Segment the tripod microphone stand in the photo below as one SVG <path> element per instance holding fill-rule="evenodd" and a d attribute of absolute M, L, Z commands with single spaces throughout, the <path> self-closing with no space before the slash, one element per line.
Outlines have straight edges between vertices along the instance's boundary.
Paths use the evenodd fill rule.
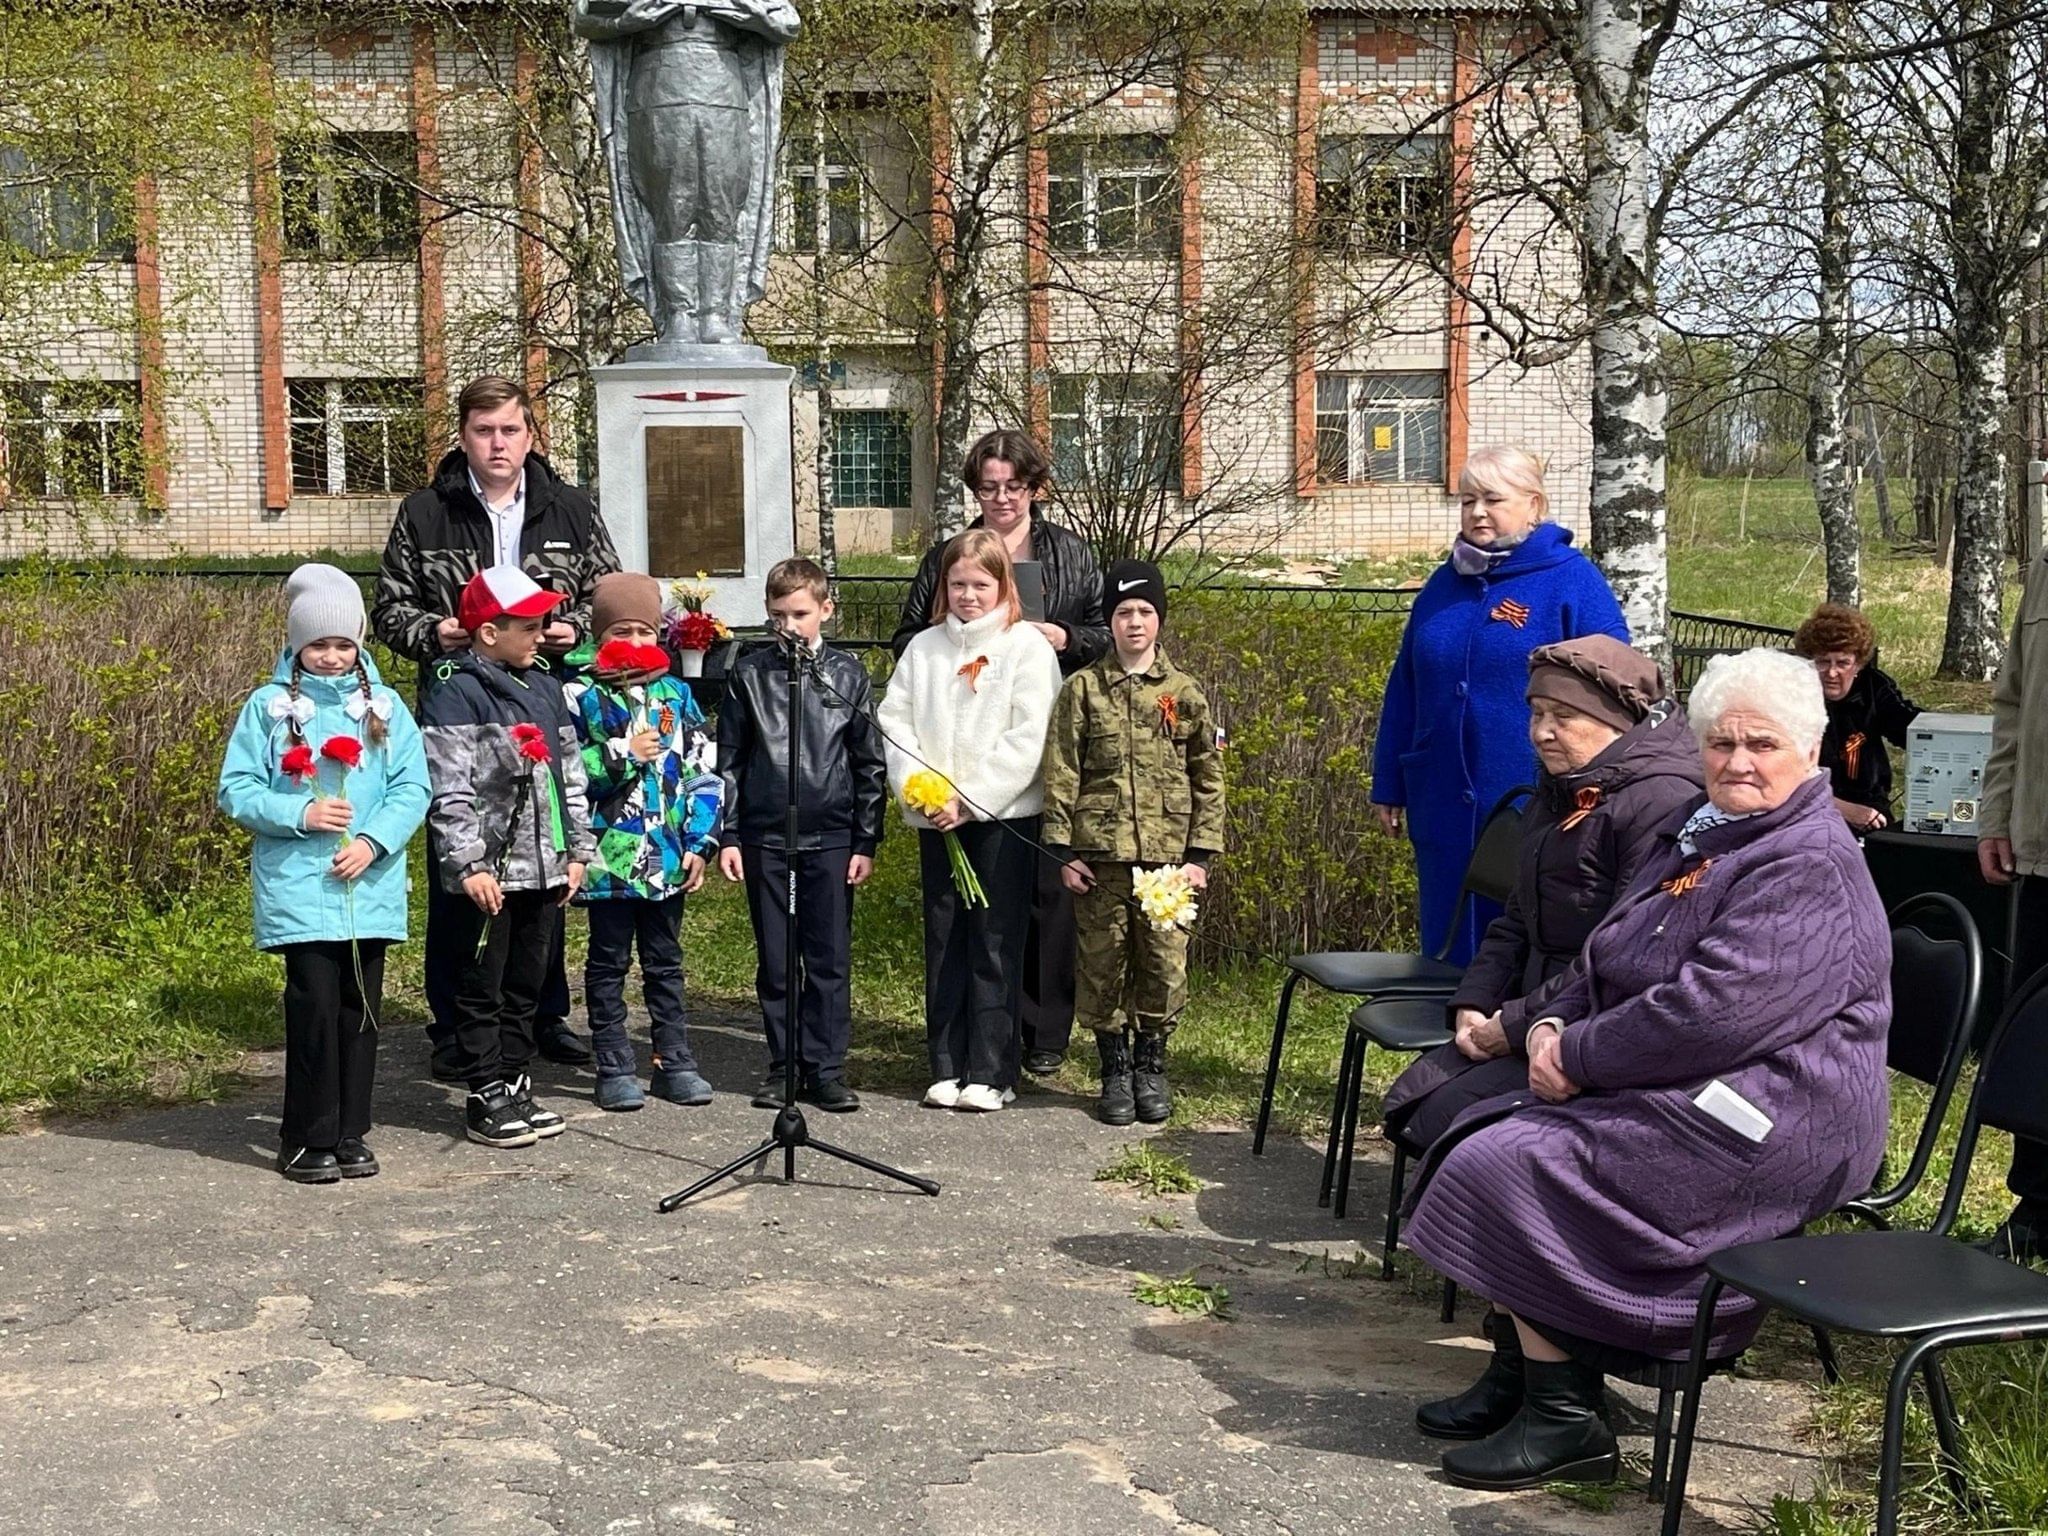
<path fill-rule="evenodd" d="M 802 970 L 797 892 L 797 853 L 799 834 L 799 773 L 802 757 L 802 693 L 804 676 L 817 665 L 815 654 L 799 636 L 777 628 L 776 639 L 786 665 L 786 696 L 789 725 L 785 835 L 786 884 L 785 905 L 784 1100 L 766 1139 L 712 1173 L 660 1200 L 657 1210 L 669 1214 L 701 1192 L 780 1149 L 783 1153 L 783 1182 L 794 1183 L 797 1149 L 806 1147 L 937 1197 L 940 1184 L 812 1137 L 797 1101 Z"/>

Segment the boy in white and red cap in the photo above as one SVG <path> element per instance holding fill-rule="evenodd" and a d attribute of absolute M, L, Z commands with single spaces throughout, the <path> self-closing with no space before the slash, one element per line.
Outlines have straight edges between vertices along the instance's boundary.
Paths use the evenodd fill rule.
<path fill-rule="evenodd" d="M 468 1084 L 467 1137 L 489 1146 L 519 1147 L 562 1132 L 564 1119 L 534 1103 L 527 1068 L 533 1053 L 535 1012 L 563 907 L 575 893 L 594 851 L 575 717 L 555 672 L 538 653 L 545 616 L 563 600 L 515 566 L 496 566 L 473 577 L 461 591 L 457 619 L 471 637 L 470 649 L 436 662 L 420 716 L 434 792 L 428 815 L 442 888 L 469 900 L 450 909 L 456 920 L 433 938 L 450 946 L 449 965 L 456 970 L 455 1024 L 463 1074 Z"/>

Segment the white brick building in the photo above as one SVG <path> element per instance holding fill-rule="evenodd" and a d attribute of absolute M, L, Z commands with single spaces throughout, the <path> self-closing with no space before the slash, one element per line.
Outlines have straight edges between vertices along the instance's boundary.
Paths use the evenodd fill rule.
<path fill-rule="evenodd" d="M 1136 80 L 1033 138 L 1003 193 L 1021 235 L 1000 261 L 982 418 L 1030 425 L 1067 469 L 1148 477 L 1169 519 L 1212 508 L 1204 537 L 1323 555 L 1440 547 L 1456 517 L 1449 488 L 1472 447 L 1506 441 L 1548 454 L 1558 515 L 1582 522 L 1589 452 L 1583 354 L 1523 368 L 1466 293 L 1507 295 L 1509 308 L 1561 314 L 1574 285 L 1569 247 L 1527 199 L 1490 199 L 1489 123 L 1515 123 L 1513 93 L 1482 90 L 1486 60 L 1505 55 L 1514 23 L 1490 0 L 1457 7 L 1319 0 L 1291 58 L 1216 62 L 1232 104 L 1190 133 L 1172 81 Z M 558 263 L 545 241 L 521 235 L 521 217 L 564 204 L 554 164 L 519 127 L 534 97 L 532 53 L 418 26 L 294 31 L 279 21 L 262 63 L 297 113 L 332 138 L 258 128 L 247 172 L 196 219 L 138 187 L 135 241 L 87 267 L 91 302 L 48 314 L 4 385 L 5 499 L 0 555 L 116 548 L 135 557 L 275 555 L 380 546 L 398 493 L 417 481 L 463 377 L 489 369 L 522 375 L 538 392 L 560 373 Z M 930 312 L 899 298 L 893 319 L 877 304 L 829 321 L 839 548 L 877 549 L 912 538 L 953 478 L 932 451 Z M 827 167 L 826 250 L 848 253 L 839 281 L 920 286 L 902 209 L 928 208 L 933 154 L 849 113 Z M 791 132 L 784 181 L 784 256 L 750 326 L 795 362 L 814 355 L 812 146 Z M 800 544 L 815 526 L 814 394 L 800 381 L 797 415 Z M 574 396 L 555 380 L 556 423 Z"/>

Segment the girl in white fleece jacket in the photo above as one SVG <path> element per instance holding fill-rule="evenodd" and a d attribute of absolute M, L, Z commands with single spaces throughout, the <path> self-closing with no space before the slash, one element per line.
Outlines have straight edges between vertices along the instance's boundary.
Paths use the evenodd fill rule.
<path fill-rule="evenodd" d="M 905 821 L 919 832 L 924 911 L 927 1031 L 934 1080 L 924 1100 L 935 1107 L 996 1111 L 1012 1097 L 1020 1060 L 1021 965 L 1031 908 L 1043 790 L 1038 767 L 1060 680 L 1056 653 L 1041 633 L 1023 619 L 1010 561 L 1000 535 L 971 529 L 949 542 L 942 555 L 933 626 L 911 640 L 890 680 L 877 716 L 885 736 L 889 781 L 899 803 L 910 775 L 930 767 L 951 781 L 956 797 L 930 817 L 904 808 Z M 945 835 L 955 833 L 987 894 L 987 907 L 965 907 L 953 882 Z"/>

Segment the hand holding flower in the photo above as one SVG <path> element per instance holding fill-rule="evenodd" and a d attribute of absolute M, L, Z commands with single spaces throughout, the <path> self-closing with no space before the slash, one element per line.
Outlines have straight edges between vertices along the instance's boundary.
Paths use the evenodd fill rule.
<path fill-rule="evenodd" d="M 1181 875 L 1191 890 L 1199 892 L 1205 890 L 1208 884 L 1206 867 L 1198 863 L 1188 862 L 1180 867 Z"/>
<path fill-rule="evenodd" d="M 329 872 L 332 877 L 345 882 L 353 881 L 366 872 L 377 856 L 376 846 L 367 838 L 359 836 L 350 840 L 334 854 Z"/>
<path fill-rule="evenodd" d="M 322 797 L 309 802 L 302 816 L 302 826 L 305 831 L 339 833 L 347 830 L 353 815 L 353 808 L 349 801 L 336 797 Z"/>
<path fill-rule="evenodd" d="M 661 738 L 652 729 L 643 729 L 628 739 L 627 750 L 634 759 L 643 764 L 652 762 L 662 754 Z"/>

